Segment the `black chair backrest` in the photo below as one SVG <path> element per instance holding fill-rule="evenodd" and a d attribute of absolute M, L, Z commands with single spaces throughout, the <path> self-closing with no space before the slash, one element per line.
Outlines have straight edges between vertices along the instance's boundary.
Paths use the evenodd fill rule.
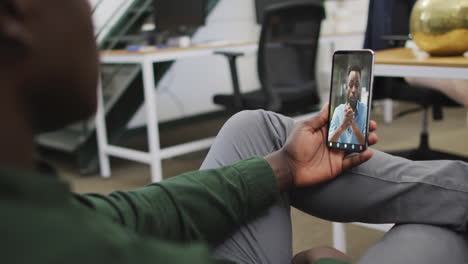
<path fill-rule="evenodd" d="M 370 0 L 369 5 L 368 22 L 365 37 L 364 48 L 378 50 L 392 48 L 390 43 L 382 38 L 382 36 L 389 35 L 409 35 L 409 20 L 411 12 L 416 0 Z"/>
<path fill-rule="evenodd" d="M 389 41 L 384 39 L 383 36 L 396 35 L 409 35 L 409 23 L 411 10 L 416 1 L 417 0 L 370 0 L 369 3 L 368 18 L 367 27 L 365 35 L 364 48 L 375 50 L 375 51 L 397 47 Z M 375 77 L 374 82 L 373 99 L 393 98 L 396 92 L 395 87 L 399 87 L 404 83 L 402 78 Z"/>
<path fill-rule="evenodd" d="M 320 32 L 321 22 L 325 16 L 325 11 L 321 0 L 311 0 L 303 1 L 286 1 L 282 3 L 274 4 L 266 8 L 261 33 L 259 45 L 257 66 L 259 78 L 262 88 L 267 94 L 279 87 L 297 87 L 298 84 L 308 82 L 315 82 L 315 72 L 316 56 Z"/>

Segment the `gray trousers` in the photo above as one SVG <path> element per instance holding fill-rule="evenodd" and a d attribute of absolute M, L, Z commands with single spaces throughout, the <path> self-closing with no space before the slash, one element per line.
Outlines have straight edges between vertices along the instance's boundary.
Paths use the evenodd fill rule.
<path fill-rule="evenodd" d="M 456 161 L 442 161 L 416 162 L 374 151 L 374 157 L 369 161 L 341 175 L 330 182 L 285 193 L 281 199 L 254 221 L 245 224 L 236 233 L 214 249 L 214 256 L 240 263 L 274 263 L 283 264 L 290 263 L 292 256 L 292 235 L 290 213 L 291 205 L 311 215 L 332 221 L 346 222 L 395 223 L 400 224 L 387 233 L 382 240 L 372 247 L 358 263 L 367 264 L 413 264 L 468 263 L 468 245 L 463 236 L 468 215 L 468 164 Z M 233 116 L 220 131 L 201 168 L 206 169 L 228 165 L 253 156 L 264 156 L 280 148 L 285 142 L 294 125 L 294 120 L 268 111 L 244 111 Z"/>

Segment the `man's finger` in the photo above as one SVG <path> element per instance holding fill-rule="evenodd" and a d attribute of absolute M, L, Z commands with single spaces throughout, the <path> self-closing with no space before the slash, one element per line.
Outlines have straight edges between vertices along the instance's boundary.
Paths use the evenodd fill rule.
<path fill-rule="evenodd" d="M 350 112 L 349 112 L 345 114 L 345 118 L 349 120 L 350 118 L 351 120 L 352 116 Z"/>
<path fill-rule="evenodd" d="M 343 161 L 342 167 L 343 171 L 349 170 L 350 169 L 363 163 L 367 161 L 372 157 L 373 153 L 371 150 L 367 150 L 362 153 L 345 158 Z"/>
<path fill-rule="evenodd" d="M 373 145 L 377 143 L 378 141 L 378 135 L 375 133 L 370 133 L 368 139 L 368 141 L 369 145 Z"/>
<path fill-rule="evenodd" d="M 316 116 L 306 121 L 305 122 L 306 125 L 313 128 L 315 130 L 317 130 L 321 128 L 325 125 L 327 124 L 329 116 L 329 103 L 326 103 L 323 107 L 319 115 Z"/>
<path fill-rule="evenodd" d="M 328 119 L 330 109 L 330 105 L 327 101 L 327 103 L 325 103 L 321 110 L 320 115 Z"/>
<path fill-rule="evenodd" d="M 378 126 L 377 122 L 373 120 L 371 120 L 369 124 L 369 131 L 372 132 L 377 130 Z"/>

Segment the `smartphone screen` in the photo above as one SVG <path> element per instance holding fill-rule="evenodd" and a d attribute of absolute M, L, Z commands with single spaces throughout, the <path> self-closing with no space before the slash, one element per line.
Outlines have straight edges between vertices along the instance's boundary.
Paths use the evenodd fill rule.
<path fill-rule="evenodd" d="M 372 94 L 373 75 L 374 55 L 372 50 L 347 50 L 345 51 L 336 51 L 333 56 L 331 86 L 330 93 L 330 112 L 328 126 L 328 138 L 327 143 L 329 148 L 337 149 L 352 152 L 361 152 L 367 149 L 368 144 L 367 139 L 369 128 L 369 119 Z"/>

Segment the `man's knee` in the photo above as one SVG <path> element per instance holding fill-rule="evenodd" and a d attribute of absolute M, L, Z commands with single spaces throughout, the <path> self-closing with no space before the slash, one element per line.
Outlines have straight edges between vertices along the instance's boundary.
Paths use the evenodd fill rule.
<path fill-rule="evenodd" d="M 272 132 L 272 124 L 270 121 L 274 119 L 274 113 L 262 110 L 244 110 L 233 115 L 225 124 L 222 129 L 221 134 L 224 136 L 229 136 L 229 138 L 235 138 L 238 140 L 245 140 L 246 138 L 269 137 Z"/>
<path fill-rule="evenodd" d="M 226 123 L 223 129 L 235 130 L 241 134 L 259 133 L 265 136 L 276 139 L 280 138 L 284 140 L 293 128 L 294 124 L 294 120 L 288 117 L 273 112 L 262 110 L 246 110 L 238 113 L 231 117 Z"/>
<path fill-rule="evenodd" d="M 229 119 L 226 124 L 238 126 L 243 126 L 247 127 L 249 125 L 253 125 L 263 121 L 266 115 L 272 114 L 268 112 L 263 110 L 244 110 L 235 114 L 231 117 Z"/>
<path fill-rule="evenodd" d="M 266 121 L 272 113 L 261 110 L 245 110 L 234 115 L 226 122 L 221 130 L 218 134 L 214 143 L 211 148 L 209 153 L 202 165 L 202 169 L 218 167 L 226 165 L 254 156 L 263 156 L 270 153 L 277 148 L 275 141 L 271 139 L 272 133 L 271 128 Z"/>
<path fill-rule="evenodd" d="M 398 225 L 385 235 L 383 239 L 370 249 L 358 263 L 363 264 L 367 264 L 380 263 L 384 264 L 391 263 L 412 263 L 416 264 L 423 263 L 427 264 L 432 263 L 468 263 L 468 244 L 462 235 L 458 234 L 451 230 L 441 227 L 427 225 L 413 224 L 407 224 L 403 225 Z"/>

